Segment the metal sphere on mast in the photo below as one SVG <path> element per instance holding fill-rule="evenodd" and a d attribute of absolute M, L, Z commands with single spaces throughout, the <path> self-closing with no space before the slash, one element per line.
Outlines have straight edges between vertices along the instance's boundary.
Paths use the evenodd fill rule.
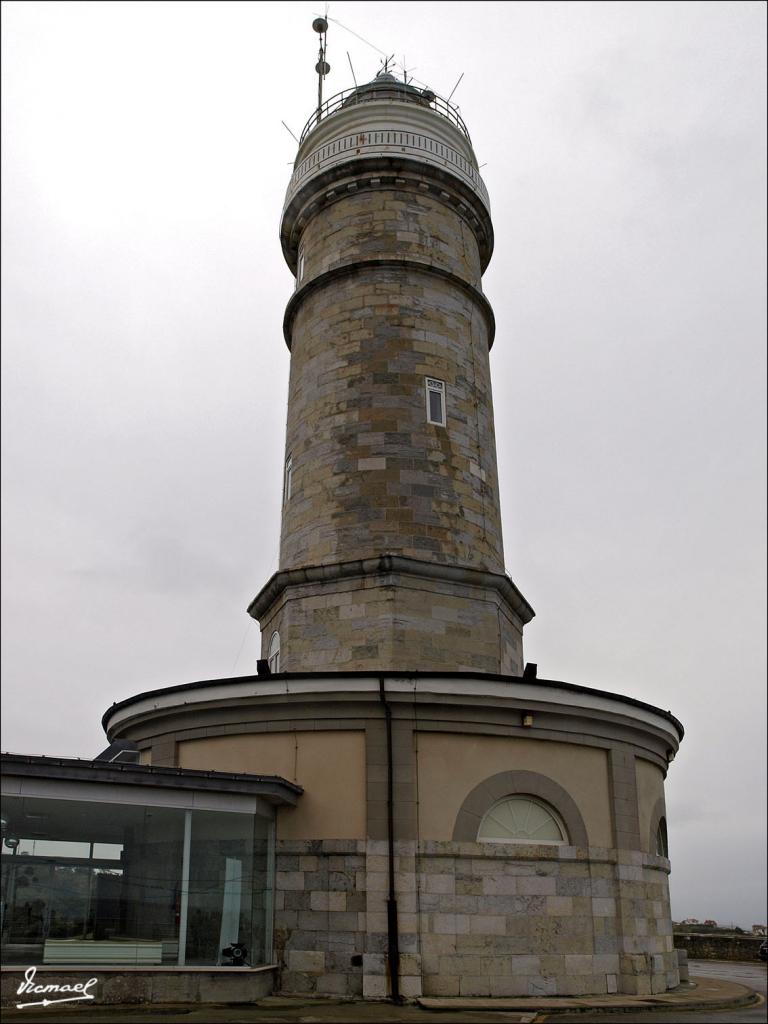
<path fill-rule="evenodd" d="M 315 32 L 320 36 L 320 42 L 318 60 L 315 66 L 315 70 L 318 75 L 318 97 L 317 116 L 319 120 L 322 115 L 322 86 L 324 78 L 331 70 L 330 65 L 325 61 L 326 51 L 326 35 L 328 27 L 328 23 L 326 19 L 322 17 L 318 17 L 313 20 L 312 27 Z"/>

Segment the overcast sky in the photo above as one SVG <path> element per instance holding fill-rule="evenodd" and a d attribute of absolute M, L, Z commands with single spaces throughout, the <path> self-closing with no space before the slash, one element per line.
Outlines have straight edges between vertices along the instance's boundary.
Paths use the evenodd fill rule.
<path fill-rule="evenodd" d="M 765 6 L 760 3 L 334 3 L 328 14 L 374 45 L 330 23 L 326 96 L 352 85 L 347 50 L 361 82 L 379 69 L 379 49 L 403 59 L 416 78 L 446 96 L 464 71 L 456 95 L 491 194 L 497 247 L 484 284 L 498 323 L 492 366 L 507 570 L 538 613 L 526 632 L 525 659 L 538 662 L 540 676 L 608 689 L 672 710 L 688 732 L 667 780 L 674 914 L 749 925 L 764 921 L 765 563 Z M 316 6 L 311 3 L 5 3 L 3 11 L 3 474 L 3 750 L 93 757 L 105 744 L 99 718 L 110 703 L 151 688 L 254 671 L 260 637 L 245 607 L 276 567 L 289 357 L 280 325 L 294 283 L 279 251 L 278 220 L 296 146 L 280 120 L 298 134 L 315 103 Z"/>

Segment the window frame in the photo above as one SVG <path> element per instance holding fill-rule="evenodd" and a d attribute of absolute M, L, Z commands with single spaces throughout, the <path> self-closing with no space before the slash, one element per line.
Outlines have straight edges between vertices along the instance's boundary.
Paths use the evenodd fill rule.
<path fill-rule="evenodd" d="M 446 397 L 447 391 L 445 381 L 432 377 L 425 377 L 425 394 L 427 422 L 431 425 L 446 427 L 447 404 Z M 430 403 L 430 398 L 431 394 L 436 394 L 440 396 L 440 407 L 442 418 L 438 420 L 432 417 L 432 411 Z"/>
<path fill-rule="evenodd" d="M 283 506 L 287 505 L 290 500 L 292 492 L 293 462 L 292 457 L 292 453 L 289 453 L 285 460 L 284 467 L 283 490 Z"/>
<path fill-rule="evenodd" d="M 281 640 L 279 631 L 275 630 L 271 636 L 267 654 L 267 659 L 270 670 L 274 675 L 280 672 L 281 648 Z M 273 661 L 277 661 L 273 668 Z"/>

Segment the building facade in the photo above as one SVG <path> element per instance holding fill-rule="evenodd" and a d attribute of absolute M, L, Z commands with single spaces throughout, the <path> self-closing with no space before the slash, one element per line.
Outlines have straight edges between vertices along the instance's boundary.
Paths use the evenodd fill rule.
<path fill-rule="evenodd" d="M 523 659 L 522 632 L 534 612 L 504 568 L 489 359 L 496 324 L 481 281 L 494 249 L 490 205 L 466 127 L 450 103 L 384 74 L 319 108 L 303 132 L 281 219 L 281 248 L 297 282 L 285 313 L 284 334 L 291 358 L 279 568 L 248 607 L 263 632 L 259 675 L 181 685 L 138 695 L 111 707 L 103 718 L 108 738 L 136 751 L 143 769 L 269 777 L 293 795 L 275 807 L 274 930 L 262 956 L 277 963 L 277 991 L 367 997 L 566 995 L 661 992 L 679 983 L 669 904 L 664 781 L 683 731 L 672 715 L 632 698 L 539 678 Z"/>

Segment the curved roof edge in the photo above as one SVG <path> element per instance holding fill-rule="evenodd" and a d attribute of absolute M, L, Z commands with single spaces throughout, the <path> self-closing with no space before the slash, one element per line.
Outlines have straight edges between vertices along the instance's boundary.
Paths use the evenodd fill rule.
<path fill-rule="evenodd" d="M 364 678 L 391 679 L 417 678 L 476 679 L 492 682 L 523 682 L 544 688 L 557 688 L 576 693 L 605 698 L 660 716 L 673 726 L 682 740 L 685 733 L 683 725 L 671 712 L 634 698 L 604 690 L 562 681 L 537 678 L 533 681 L 517 676 L 478 672 L 455 671 L 384 671 L 356 670 L 358 671 L 282 673 L 269 676 L 249 675 L 197 681 L 157 688 L 139 693 L 111 705 L 102 716 L 102 728 L 108 733 L 109 720 L 115 712 L 150 697 L 193 690 L 211 686 L 263 681 L 267 678 L 283 680 L 287 682 L 294 680 L 339 678 L 344 679 Z"/>

